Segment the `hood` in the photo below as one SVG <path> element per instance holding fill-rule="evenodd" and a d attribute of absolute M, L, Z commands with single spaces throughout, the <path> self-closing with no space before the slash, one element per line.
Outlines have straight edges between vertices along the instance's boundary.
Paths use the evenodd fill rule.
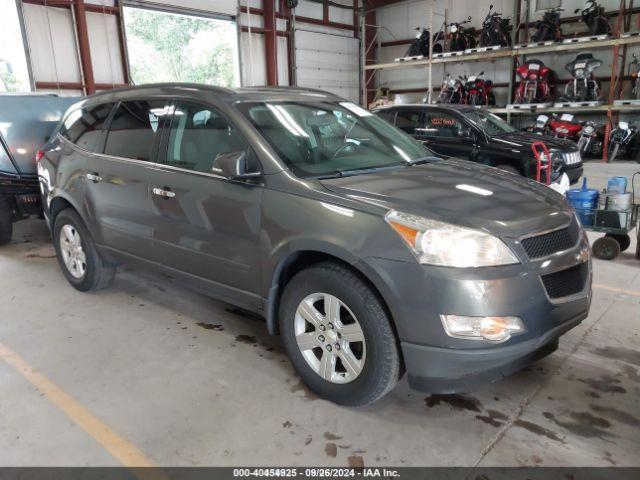
<path fill-rule="evenodd" d="M 527 132 L 511 132 L 497 135 L 490 138 L 490 142 L 495 146 L 504 145 L 505 148 L 526 150 L 532 154 L 530 145 L 536 141 L 543 141 L 550 150 L 553 149 L 565 152 L 578 150 L 576 144 L 568 140 L 556 138 L 549 136 L 542 136 Z"/>
<path fill-rule="evenodd" d="M 466 161 L 449 159 L 429 164 L 355 176 L 321 180 L 322 185 L 330 191 L 357 201 L 369 203 L 385 209 L 391 209 L 481 230 L 505 237 L 517 237 L 527 234 L 557 228 L 567 224 L 573 215 L 563 196 L 537 182 L 489 167 Z M 468 190 L 483 189 L 485 196 Z"/>

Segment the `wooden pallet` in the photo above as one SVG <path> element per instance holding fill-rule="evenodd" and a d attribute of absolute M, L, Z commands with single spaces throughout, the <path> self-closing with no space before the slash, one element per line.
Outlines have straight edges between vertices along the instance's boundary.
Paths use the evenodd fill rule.
<path fill-rule="evenodd" d="M 602 35 L 591 36 L 571 38 L 562 40 L 562 44 L 578 43 L 594 41 L 603 40 L 610 38 L 609 35 L 604 34 Z"/>
<path fill-rule="evenodd" d="M 553 104 L 554 108 L 570 108 L 589 107 L 601 106 L 604 103 L 600 101 L 583 101 L 581 102 L 557 102 Z"/>
<path fill-rule="evenodd" d="M 416 56 L 402 57 L 399 57 L 394 59 L 395 62 L 408 62 L 410 61 L 421 60 L 427 57 L 420 55 Z"/>

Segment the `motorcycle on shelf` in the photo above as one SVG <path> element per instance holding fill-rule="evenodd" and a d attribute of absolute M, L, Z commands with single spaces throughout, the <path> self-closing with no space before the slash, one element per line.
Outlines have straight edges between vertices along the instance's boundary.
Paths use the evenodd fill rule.
<path fill-rule="evenodd" d="M 462 102 L 463 92 L 463 86 L 461 80 L 453 78 L 450 74 L 446 74 L 446 76 L 444 80 L 441 88 L 440 95 L 436 103 L 441 103 L 458 104 Z"/>
<path fill-rule="evenodd" d="M 475 37 L 476 33 L 474 27 L 465 28 L 464 25 L 470 22 L 472 17 L 470 15 L 467 20 L 458 23 L 454 22 L 446 26 L 449 28 L 449 50 L 452 52 L 463 51 L 471 48 L 475 48 L 477 44 Z"/>
<path fill-rule="evenodd" d="M 525 131 L 536 134 L 541 135 L 549 135 L 549 124 L 550 120 L 549 116 L 545 115 L 538 115 L 534 123 L 526 128 L 525 127 Z"/>
<path fill-rule="evenodd" d="M 490 5 L 488 14 L 483 22 L 480 38 L 480 46 L 486 47 L 487 46 L 511 46 L 512 42 L 510 30 L 510 18 L 502 18 L 502 14 L 493 11 L 493 5 Z"/>
<path fill-rule="evenodd" d="M 640 99 L 640 62 L 637 57 L 635 53 L 632 54 L 633 60 L 629 63 L 628 70 L 628 74 L 632 79 L 632 99 Z"/>
<path fill-rule="evenodd" d="M 493 86 L 493 81 L 480 78 L 484 75 L 484 71 L 478 74 L 469 76 L 465 78 L 465 90 L 466 94 L 464 95 L 465 103 L 477 106 L 493 106 L 496 102 L 495 95 L 492 90 Z"/>
<path fill-rule="evenodd" d="M 618 156 L 623 149 L 625 149 L 626 156 L 631 159 L 635 159 L 640 163 L 638 155 L 638 141 L 636 137 L 638 132 L 637 127 L 626 122 L 620 121 L 616 127 L 610 133 L 609 137 L 608 158 L 609 162 L 613 162 Z"/>
<path fill-rule="evenodd" d="M 554 113 L 549 123 L 549 134 L 557 138 L 568 139 L 577 142 L 579 138 L 582 128 L 582 124 L 579 122 L 574 120 L 574 115 L 565 113 L 560 115 Z"/>
<path fill-rule="evenodd" d="M 535 27 L 536 31 L 532 37 L 533 42 L 560 41 L 563 39 L 563 35 L 560 24 L 560 18 L 561 12 L 565 10 L 559 7 L 557 8 L 552 8 L 545 11 L 543 18 L 535 23 Z"/>
<path fill-rule="evenodd" d="M 520 81 L 516 91 L 515 104 L 522 104 L 543 103 L 551 100 L 551 89 L 549 83 L 549 79 L 551 71 L 541 60 L 533 59 L 517 67 L 516 73 Z"/>
<path fill-rule="evenodd" d="M 419 27 L 415 29 L 417 32 L 404 57 L 414 57 L 418 56 L 427 57 L 429 56 L 429 52 L 431 37 L 430 31 Z M 438 31 L 438 34 L 434 35 L 433 42 L 433 54 L 442 53 L 443 49 L 441 41 L 442 39 L 442 33 Z"/>
<path fill-rule="evenodd" d="M 582 156 L 597 157 L 602 156 L 603 146 L 603 135 L 594 122 L 590 121 L 582 122 L 582 128 L 580 132 L 580 136 L 577 142 L 577 145 L 582 155 Z"/>
<path fill-rule="evenodd" d="M 605 9 L 594 0 L 588 0 L 584 9 L 577 8 L 574 12 L 576 14 L 581 13 L 581 19 L 587 26 L 589 30 L 589 35 L 595 36 L 596 35 L 611 35 L 611 27 L 609 23 L 609 20 L 605 12 Z"/>
<path fill-rule="evenodd" d="M 594 71 L 603 64 L 601 61 L 594 58 L 591 53 L 584 53 L 577 55 L 575 60 L 566 65 L 565 69 L 571 74 L 573 78 L 565 87 L 565 100 L 578 102 L 585 101 L 594 101 L 599 100 L 600 92 L 598 83 L 594 75 Z"/>

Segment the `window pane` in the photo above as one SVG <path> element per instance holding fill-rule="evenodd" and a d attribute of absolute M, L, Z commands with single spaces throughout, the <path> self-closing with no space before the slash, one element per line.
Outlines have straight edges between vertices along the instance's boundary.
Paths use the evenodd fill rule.
<path fill-rule="evenodd" d="M 113 107 L 114 103 L 109 103 L 73 111 L 65 118 L 60 133 L 69 140 L 85 150 L 91 151 L 95 148 L 97 139 L 107 118 Z"/>
<path fill-rule="evenodd" d="M 402 109 L 397 110 L 396 123 L 396 127 L 411 135 L 417 134 L 416 129 L 424 127 L 424 115 L 418 110 Z"/>
<path fill-rule="evenodd" d="M 214 166 L 214 161 L 217 155 L 227 153 L 241 151 L 247 151 L 246 145 L 224 117 L 212 108 L 186 103 L 177 103 L 171 125 L 167 160 L 167 164 L 173 166 L 202 172 L 211 173 Z"/>
<path fill-rule="evenodd" d="M 124 19 L 131 75 L 135 84 L 159 82 L 195 82 L 227 87 L 239 87 L 239 70 L 236 23 L 228 20 L 205 18 L 130 7 L 124 7 Z"/>
<path fill-rule="evenodd" d="M 165 112 L 165 100 L 153 100 L 151 101 L 135 101 L 123 102 L 118 108 L 111 123 L 105 146 L 104 154 L 146 161 L 152 161 L 151 154 L 155 136 L 159 126 L 159 121 Z"/>
<path fill-rule="evenodd" d="M 4 146 L 0 141 L 0 171 L 5 172 L 16 173 L 15 168 L 9 157 L 9 156 L 5 150 Z"/>
<path fill-rule="evenodd" d="M 451 138 L 458 137 L 461 127 L 461 123 L 454 117 L 448 114 L 437 112 L 428 112 L 426 115 L 426 126 L 419 133 L 424 135 Z"/>
<path fill-rule="evenodd" d="M 0 38 L 0 92 L 31 91 L 22 32 L 20 26 L 15 0 L 0 0 Z"/>

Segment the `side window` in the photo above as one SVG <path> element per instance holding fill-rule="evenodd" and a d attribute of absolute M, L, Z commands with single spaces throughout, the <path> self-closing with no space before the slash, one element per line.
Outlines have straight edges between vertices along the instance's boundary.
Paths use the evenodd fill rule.
<path fill-rule="evenodd" d="M 397 109 L 396 122 L 396 127 L 408 134 L 413 135 L 419 135 L 423 134 L 424 122 L 424 115 L 422 111 L 418 110 L 412 110 L 407 108 Z"/>
<path fill-rule="evenodd" d="M 212 173 L 216 156 L 221 154 L 240 151 L 248 151 L 248 147 L 236 131 L 218 111 L 212 107 L 182 102 L 177 102 L 174 107 L 170 130 L 166 163 L 171 166 L 207 173 Z"/>
<path fill-rule="evenodd" d="M 104 149 L 104 154 L 144 161 L 155 161 L 151 157 L 153 145 L 159 128 L 161 118 L 166 112 L 164 100 L 142 100 L 122 102 L 119 106 L 111 122 Z"/>
<path fill-rule="evenodd" d="M 104 124 L 108 117 L 113 107 L 114 103 L 107 103 L 94 106 L 79 108 L 70 112 L 64 120 L 60 130 L 60 134 L 79 147 L 89 151 L 93 151 Z"/>
<path fill-rule="evenodd" d="M 394 110 L 387 109 L 375 112 L 376 115 L 386 121 L 393 123 L 395 112 Z"/>
<path fill-rule="evenodd" d="M 423 135 L 447 138 L 455 138 L 459 136 L 459 133 L 462 128 L 461 122 L 456 118 L 448 113 L 434 111 L 432 112 L 427 112 L 426 117 L 426 123 Z"/>

